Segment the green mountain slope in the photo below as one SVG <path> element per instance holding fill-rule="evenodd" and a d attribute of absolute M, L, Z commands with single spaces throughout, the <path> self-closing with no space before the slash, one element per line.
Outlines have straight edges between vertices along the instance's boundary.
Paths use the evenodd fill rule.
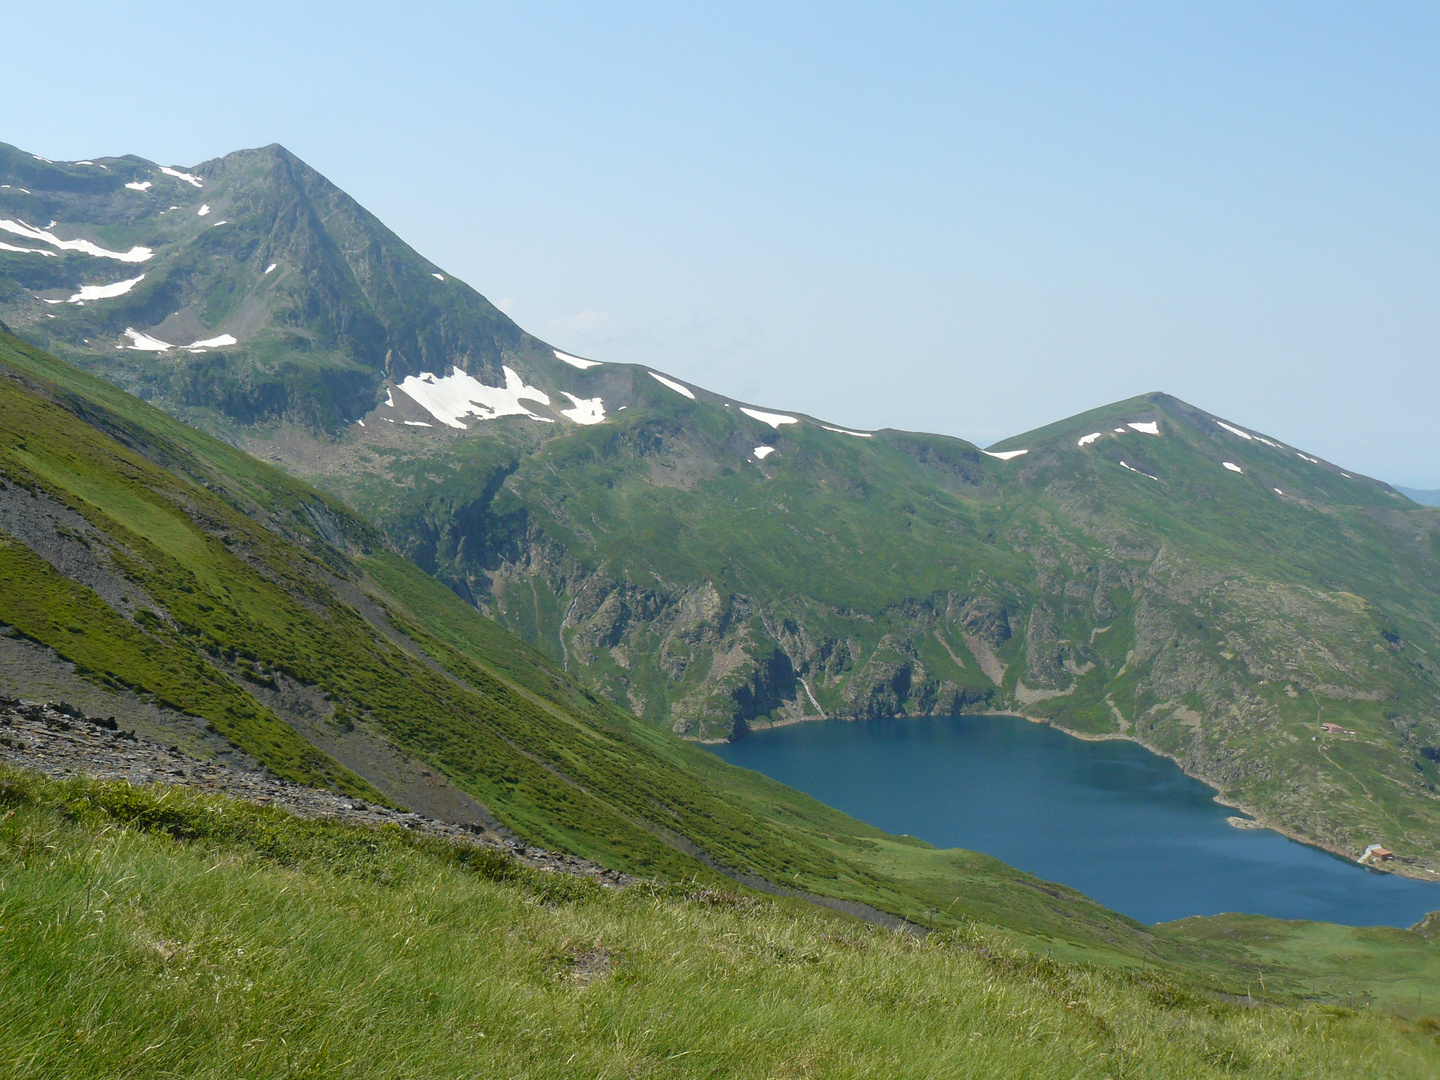
<path fill-rule="evenodd" d="M 405 803 L 410 793 L 385 763 L 398 757 L 453 785 L 473 821 L 497 821 L 528 840 L 650 877 L 718 879 L 713 867 L 918 919 L 943 899 L 953 918 L 977 918 L 1037 940 L 1057 936 L 1065 947 L 1119 957 L 1160 946 L 1184 956 L 1186 949 L 1067 890 L 1044 885 L 985 857 L 891 837 L 641 722 L 586 689 L 420 570 L 387 550 L 363 520 L 317 493 L 14 339 L 0 336 L 0 619 L 9 632 L 0 650 L 45 648 L 114 698 L 114 712 L 139 699 L 169 715 L 177 729 L 200 724 L 283 777 Z"/>
<path fill-rule="evenodd" d="M 365 520 L 310 488 L 7 335 L 0 337 L 0 667 L 13 681 L 15 656 L 75 666 L 75 682 L 128 724 L 159 716 L 164 733 L 208 753 L 227 746 L 283 776 L 490 827 L 504 826 L 528 840 L 643 875 L 674 881 L 723 882 L 717 867 L 768 890 L 774 882 L 847 912 L 862 904 L 940 927 L 991 926 L 1014 944 L 1055 958 L 1123 969 L 1161 963 L 1176 977 L 1239 993 L 1258 967 L 1274 995 L 1357 993 L 1387 1008 L 1400 1009 L 1415 995 L 1440 995 L 1440 950 L 1421 934 L 1223 917 L 1148 928 L 982 855 L 886 835 L 757 774 L 736 768 L 607 702 L 385 545 Z"/>
<path fill-rule="evenodd" d="M 1406 873 L 1440 874 L 1440 652 L 1440 517 L 1387 487 L 1161 394 L 1096 409 L 983 451 L 959 439 L 897 431 L 847 432 L 802 414 L 750 406 L 635 366 L 568 358 L 520 331 L 479 296 L 415 254 L 339 191 L 278 148 L 234 154 L 194 169 L 199 187 L 136 159 L 104 159 L 99 167 L 38 162 L 16 150 L 1 160 L 0 218 L 57 222 L 43 238 L 13 232 L 0 254 L 0 318 L 72 360 L 316 484 L 367 515 L 407 557 L 543 652 L 585 687 L 689 738 L 720 739 L 799 719 L 1008 709 L 1090 736 L 1138 738 L 1274 826 L 1353 858 L 1374 841 L 1400 852 Z M 146 278 L 121 294 L 72 303 L 100 263 L 146 270 Z M 227 332 L 236 344 L 137 352 L 126 327 L 174 343 Z M 88 252 L 81 240 L 122 255 L 143 244 L 153 254 L 131 265 Z"/>
<path fill-rule="evenodd" d="M 1413 870 L 1437 869 L 1440 685 L 1434 654 L 1440 609 L 1440 518 L 1377 483 L 1224 428 L 1216 418 L 1159 394 L 1123 402 L 1004 444 L 1028 453 L 1002 462 L 957 440 L 885 431 L 862 440 L 803 419 L 776 431 L 703 394 L 686 400 L 633 371 L 631 407 L 600 426 L 555 430 L 518 419 L 441 437 L 359 429 L 319 458 L 293 453 L 289 465 L 367 511 L 416 559 L 609 696 L 684 734 L 719 739 L 796 718 L 1006 709 L 1049 720 L 1082 734 L 1139 738 L 1283 830 L 1353 856 L 1377 840 L 1415 860 Z M 746 448 L 774 446 L 761 462 Z"/>
<path fill-rule="evenodd" d="M 140 396 L 199 419 L 248 423 L 285 417 L 324 431 L 366 412 L 381 398 L 381 380 L 462 362 L 475 374 L 498 379 L 501 355 L 533 343 L 504 315 L 461 282 L 448 280 L 335 186 L 279 146 L 241 152 L 185 170 L 167 170 L 139 158 L 101 158 L 90 164 L 55 164 L 0 143 L 0 305 L 10 326 L 62 358 L 82 361 L 104 354 L 107 377 Z M 68 247 L 47 237 L 89 243 Z M 106 295 L 89 299 L 86 288 Z"/>
<path fill-rule="evenodd" d="M 974 928 L 916 939 L 708 889 L 635 887 L 617 894 L 390 829 L 377 832 L 291 819 L 268 808 L 93 782 L 44 783 L 0 769 L 0 871 L 7 887 L 0 962 L 9 992 L 0 1003 L 0 1069 L 26 1077 L 287 1075 L 424 1078 L 439 1076 L 854 1077 L 1024 1076 L 1029 1077 L 1427 1077 L 1440 1066 L 1433 1015 L 1399 1019 L 1333 1001 L 1251 1008 L 1203 991 L 1154 967 L 1126 972 L 1059 963 L 1016 950 L 996 935 Z"/>

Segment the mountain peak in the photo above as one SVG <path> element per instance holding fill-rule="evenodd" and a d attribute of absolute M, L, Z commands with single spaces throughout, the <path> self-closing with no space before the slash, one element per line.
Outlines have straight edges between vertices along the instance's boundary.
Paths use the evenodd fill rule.
<path fill-rule="evenodd" d="M 985 450 L 990 456 L 1013 462 L 1022 456 L 1028 469 L 1051 467 L 1064 477 L 1078 470 L 1113 469 L 1160 484 L 1153 493 L 1187 491 L 1195 485 L 1209 486 L 1222 479 L 1234 484 L 1245 478 L 1250 486 L 1267 497 L 1316 499 L 1353 505 L 1386 505 L 1396 494 L 1388 484 L 1349 472 L 1282 440 L 1211 413 L 1163 391 L 1155 391 L 1092 409 L 999 442 Z"/>
<path fill-rule="evenodd" d="M 502 364 L 540 346 L 479 294 L 423 258 L 333 183 L 279 143 L 272 143 L 180 169 L 130 157 L 83 163 L 53 163 L 13 147 L 0 145 L 0 294 L 0 312 L 19 334 L 82 366 L 98 366 L 128 390 L 182 407 L 211 405 L 238 423 L 286 418 L 330 430 L 374 407 L 385 380 L 460 367 L 489 383 L 503 383 Z"/>

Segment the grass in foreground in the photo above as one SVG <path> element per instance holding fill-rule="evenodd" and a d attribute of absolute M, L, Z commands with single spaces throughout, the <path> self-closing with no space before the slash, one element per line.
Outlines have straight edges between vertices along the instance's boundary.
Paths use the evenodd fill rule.
<path fill-rule="evenodd" d="M 57 783 L 0 772 L 0 978 L 0 1072 L 31 1077 L 246 1076 L 1187 1077 L 1219 1075 L 1421 1077 L 1440 1071 L 1435 1037 L 1390 1019 L 1331 1008 L 1244 1008 L 1202 997 L 1163 976 L 1048 963 L 975 933 L 946 932 L 920 940 L 752 899 L 678 887 L 607 892 L 586 883 L 525 870 L 487 852 L 468 854 L 391 829 L 377 832 L 296 819 L 229 800 L 86 781 Z"/>

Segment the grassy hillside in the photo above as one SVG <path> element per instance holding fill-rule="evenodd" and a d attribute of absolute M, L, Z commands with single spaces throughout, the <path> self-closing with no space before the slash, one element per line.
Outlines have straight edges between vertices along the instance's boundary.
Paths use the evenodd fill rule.
<path fill-rule="evenodd" d="M 1214 1076 L 1419 1078 L 1440 1070 L 1434 1019 L 1413 1023 L 1331 1005 L 1241 1007 L 1159 973 L 1059 964 L 1018 952 L 977 927 L 932 935 L 924 940 L 695 885 L 610 892 L 405 835 L 290 820 L 273 810 L 92 782 L 47 783 L 8 772 L 0 776 L 0 882 L 4 882 L 0 967 L 9 992 L 0 1006 L 0 1060 L 6 1072 L 33 1077 L 186 1075 L 389 1076 L 977 1076 L 1190 1078 Z"/>
<path fill-rule="evenodd" d="M 523 836 L 641 872 L 683 876 L 704 868 L 661 836 L 657 815 L 726 858 L 753 854 L 757 872 L 779 874 L 793 861 L 827 877 L 829 869 L 762 828 L 757 835 L 707 791 L 695 791 L 644 760 L 619 710 L 592 708 L 584 718 L 547 707 L 453 649 L 426 656 L 426 641 L 395 643 L 379 593 L 374 626 L 335 587 L 341 573 L 359 590 L 366 582 L 339 548 L 317 543 L 324 559 L 285 541 L 207 490 L 158 467 L 60 406 L 63 395 L 32 377 L 27 391 L 13 378 L 0 399 L 0 460 L 12 529 L 3 552 L 7 587 L 0 596 L 0 620 L 96 676 L 143 692 L 185 714 L 199 717 L 282 776 L 371 790 L 313 750 L 249 691 L 285 681 L 324 699 L 331 726 L 372 723 L 389 741 L 451 777 Z M 40 553 L 58 551 L 53 562 L 78 564 L 91 585 L 58 572 Z M 42 520 L 25 530 L 26 511 L 36 503 Z"/>
<path fill-rule="evenodd" d="M 0 221 L 8 223 L 8 248 L 0 250 L 0 313 L 12 327 L 59 356 L 86 365 L 103 356 L 107 375 L 122 386 L 195 420 L 252 423 L 286 417 L 315 430 L 336 430 L 381 400 L 380 383 L 463 358 L 472 370 L 499 380 L 501 352 L 529 344 L 528 336 L 483 297 L 415 252 L 336 186 L 278 145 L 233 153 L 184 170 L 181 177 L 139 157 L 100 158 L 95 166 L 49 162 L 0 143 Z M 120 286 L 101 298 L 81 299 L 85 286 Z M 89 250 L 51 242 L 43 236 L 90 242 Z"/>

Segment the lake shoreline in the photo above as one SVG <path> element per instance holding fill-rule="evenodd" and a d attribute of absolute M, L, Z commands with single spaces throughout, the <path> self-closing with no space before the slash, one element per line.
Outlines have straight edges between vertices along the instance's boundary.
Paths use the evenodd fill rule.
<path fill-rule="evenodd" d="M 1317 850 L 1348 864 L 1367 870 L 1440 886 L 1440 875 L 1426 868 L 1402 863 L 1380 866 L 1359 863 L 1354 856 L 1336 847 L 1302 834 L 1276 821 L 1264 813 L 1233 799 L 1207 778 L 1189 770 L 1177 756 L 1148 744 L 1131 734 L 1118 732 L 1096 733 L 1076 731 L 1050 718 L 1030 716 L 1014 710 L 1000 709 L 953 714 L 951 718 L 960 719 L 968 716 L 1009 717 L 1048 727 L 1078 740 L 1090 742 L 1122 741 L 1131 743 L 1173 763 L 1187 776 L 1214 791 L 1213 802 L 1246 815 L 1261 827 L 1294 842 Z M 788 717 L 747 728 L 747 735 L 819 721 L 841 718 L 822 716 Z M 737 741 L 732 738 L 687 740 L 706 745 L 721 745 Z M 876 719 L 915 719 L 919 717 L 896 716 Z M 844 718 L 847 723 L 868 722 Z M 936 718 L 947 718 L 936 713 Z"/>
<path fill-rule="evenodd" d="M 1221 806 L 1240 811 L 1263 828 L 1274 832 L 1294 842 L 1316 849 L 1343 861 L 1369 871 L 1388 874 L 1440 886 L 1440 876 L 1424 867 L 1412 866 L 1402 863 L 1380 866 L 1359 862 L 1354 856 L 1333 846 L 1301 834 L 1275 821 L 1264 813 L 1231 798 L 1208 779 L 1190 771 L 1178 757 L 1161 749 L 1154 747 L 1131 735 L 1123 733 L 1088 733 L 1075 731 L 1048 718 L 1032 717 L 1017 712 L 988 712 L 961 715 L 1013 716 L 1033 723 L 1046 725 L 1071 737 L 1084 741 L 1124 741 L 1131 742 L 1158 756 L 1172 761 L 1184 774 L 1215 790 L 1214 801 Z"/>
<path fill-rule="evenodd" d="M 1257 819 L 1254 828 L 1239 829 L 1233 815 L 1252 820 L 1208 783 L 1185 772 L 1171 756 L 1155 752 L 1135 738 L 1078 737 L 1057 723 L 1009 709 L 962 714 L 880 718 L 875 724 L 785 725 L 769 737 L 706 748 L 740 768 L 755 770 L 896 836 L 919 836 L 938 848 L 980 852 L 1048 881 L 1059 882 L 1146 924 L 1229 912 L 1357 926 L 1409 928 L 1440 906 L 1433 882 L 1397 873 L 1363 873 L 1369 868 Z"/>

